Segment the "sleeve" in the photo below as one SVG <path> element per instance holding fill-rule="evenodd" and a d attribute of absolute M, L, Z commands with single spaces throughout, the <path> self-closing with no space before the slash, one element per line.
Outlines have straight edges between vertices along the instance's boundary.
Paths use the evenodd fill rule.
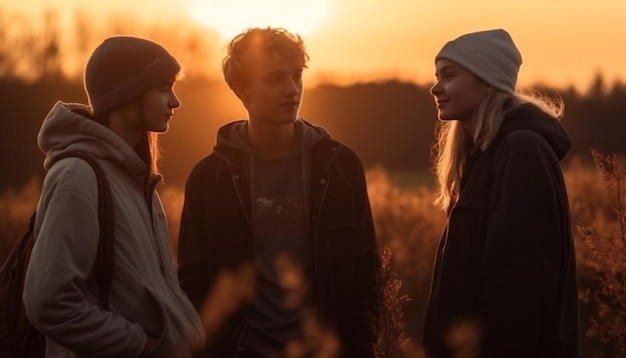
<path fill-rule="evenodd" d="M 205 297 L 209 290 L 208 249 L 208 233 L 205 213 L 207 204 L 205 200 L 207 196 L 206 190 L 207 182 L 204 177 L 202 167 L 198 166 L 191 172 L 186 184 L 185 195 L 180 226 L 178 256 L 178 274 L 181 287 L 192 302 L 195 308 L 199 310 Z"/>
<path fill-rule="evenodd" d="M 550 320 L 549 311 L 557 298 L 556 294 L 559 283 L 559 273 L 565 251 L 563 245 L 568 236 L 564 231 L 563 219 L 568 213 L 562 202 L 567 200 L 558 161 L 546 144 L 536 145 L 528 149 L 519 149 L 519 147 L 530 147 L 524 143 L 509 143 L 496 166 L 495 180 L 492 193 L 494 201 L 487 228 L 483 260 L 479 269 L 479 313 L 482 326 L 482 357 L 531 357 L 534 353 L 542 328 Z"/>
<path fill-rule="evenodd" d="M 26 275 L 23 299 L 27 315 L 34 327 L 56 343 L 82 356 L 98 357 L 105 356 L 138 356 L 142 350 L 147 338 L 142 327 L 111 311 L 105 310 L 97 304 L 98 298 L 89 282 L 95 261 L 99 234 L 96 181 L 95 175 L 85 162 L 84 170 L 71 181 L 69 186 L 63 186 L 69 182 L 53 183 L 51 192 L 42 194 L 48 196 L 39 207 L 41 224 L 39 228 Z M 77 184 L 85 189 L 75 189 Z"/>

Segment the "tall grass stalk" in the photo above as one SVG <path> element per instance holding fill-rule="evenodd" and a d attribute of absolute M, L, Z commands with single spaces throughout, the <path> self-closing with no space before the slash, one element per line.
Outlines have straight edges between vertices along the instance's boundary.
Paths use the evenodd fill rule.
<path fill-rule="evenodd" d="M 580 217 L 573 215 L 577 232 L 588 246 L 591 254 L 588 259 L 581 262 L 582 267 L 591 276 L 594 287 L 581 287 L 580 294 L 581 302 L 593 306 L 592 315 L 588 318 L 591 322 L 586 334 L 600 341 L 606 345 L 615 347 L 615 352 L 622 356 L 626 355 L 626 234 L 623 180 L 625 176 L 617 154 L 604 154 L 592 148 L 591 153 L 596 169 L 612 198 L 612 202 L 609 207 L 610 217 L 605 220 L 596 220 L 590 223 L 584 223 Z M 605 223 L 599 227 L 598 223 Z"/>

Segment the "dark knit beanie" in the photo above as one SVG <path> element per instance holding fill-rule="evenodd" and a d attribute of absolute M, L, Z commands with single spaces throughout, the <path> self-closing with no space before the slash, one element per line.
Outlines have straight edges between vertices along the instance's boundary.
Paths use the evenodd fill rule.
<path fill-rule="evenodd" d="M 106 38 L 94 51 L 88 61 L 85 69 L 84 84 L 93 111 L 96 116 L 106 113 L 135 99 L 154 87 L 174 80 L 181 68 L 177 60 L 160 45 L 156 43 L 142 38 L 123 36 Z"/>

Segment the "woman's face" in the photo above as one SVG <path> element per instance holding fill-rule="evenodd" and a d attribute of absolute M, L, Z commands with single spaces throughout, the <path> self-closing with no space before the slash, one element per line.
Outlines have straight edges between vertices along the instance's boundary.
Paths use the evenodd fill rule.
<path fill-rule="evenodd" d="M 167 131 L 169 127 L 169 123 L 176 108 L 180 107 L 180 102 L 173 90 L 174 80 L 170 82 L 161 84 L 150 89 L 143 95 L 137 99 L 129 102 L 111 112 L 109 119 L 109 128 L 116 133 L 133 147 L 144 132 L 153 132 L 162 133 Z"/>
<path fill-rule="evenodd" d="M 494 89 L 489 85 L 481 80 L 468 70 L 454 62 L 446 59 L 439 59 L 436 64 L 436 81 L 429 91 L 433 95 L 438 111 L 439 120 L 457 120 L 462 122 L 467 126 L 472 124 L 474 111 L 484 94 Z"/>
<path fill-rule="evenodd" d="M 161 133 L 166 132 L 169 127 L 169 121 L 171 120 L 174 110 L 180 106 L 180 102 L 173 89 L 174 81 L 168 83 L 164 83 L 147 91 L 143 97 L 143 120 L 144 130 Z"/>

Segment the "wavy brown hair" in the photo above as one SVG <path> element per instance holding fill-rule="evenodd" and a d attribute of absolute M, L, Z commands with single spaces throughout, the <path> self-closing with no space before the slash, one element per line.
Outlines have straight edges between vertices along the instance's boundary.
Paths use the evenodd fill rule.
<path fill-rule="evenodd" d="M 306 69 L 309 57 L 304 46 L 303 40 L 299 35 L 291 33 L 285 29 L 281 28 L 275 28 L 269 27 L 265 28 L 250 28 L 233 38 L 227 46 L 227 54 L 221 63 L 225 81 L 232 90 L 236 83 L 246 83 L 248 79 L 248 66 L 256 57 L 257 53 L 267 53 L 276 54 L 299 63 Z"/>

